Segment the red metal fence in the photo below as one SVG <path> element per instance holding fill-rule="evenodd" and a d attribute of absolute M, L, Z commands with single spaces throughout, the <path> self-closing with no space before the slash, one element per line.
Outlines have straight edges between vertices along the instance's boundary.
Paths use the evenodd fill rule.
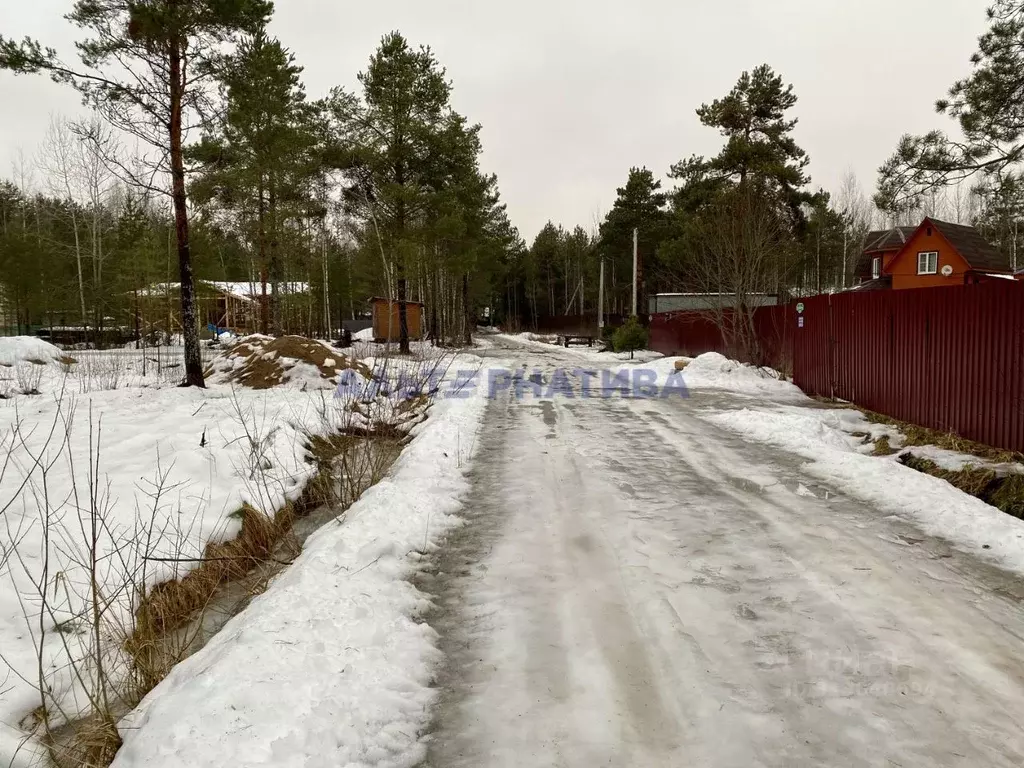
<path fill-rule="evenodd" d="M 651 314 L 650 319 L 650 347 L 663 354 L 694 356 L 710 351 L 718 352 L 733 358 L 744 358 L 744 351 L 733 347 L 725 338 L 714 314 L 697 311 L 680 311 L 676 312 Z M 791 351 L 790 336 L 792 323 L 788 322 L 791 310 L 786 306 L 759 307 L 753 311 L 754 332 L 760 348 L 761 359 L 753 362 L 770 365 L 780 370 L 790 371 Z M 725 321 L 731 321 L 727 311 Z"/>
<path fill-rule="evenodd" d="M 956 434 L 994 446 L 1024 452 L 1024 283 L 998 280 L 977 285 L 826 295 L 803 300 L 804 312 L 798 315 L 795 303 L 783 308 L 761 308 L 754 314 L 761 345 L 773 351 L 768 359 L 783 368 L 790 358 L 795 383 L 809 394 L 840 398 L 897 419 Z M 694 313 L 654 315 L 651 322 L 652 347 L 669 354 L 696 354 L 706 351 L 727 351 L 711 319 L 693 317 Z"/>

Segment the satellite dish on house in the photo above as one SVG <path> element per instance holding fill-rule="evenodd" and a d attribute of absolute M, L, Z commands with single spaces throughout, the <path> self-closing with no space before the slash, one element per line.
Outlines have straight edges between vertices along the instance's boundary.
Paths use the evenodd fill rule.
<path fill-rule="evenodd" d="M 942 276 L 948 277 L 952 275 L 954 270 L 952 265 L 947 264 L 942 267 L 941 272 Z"/>

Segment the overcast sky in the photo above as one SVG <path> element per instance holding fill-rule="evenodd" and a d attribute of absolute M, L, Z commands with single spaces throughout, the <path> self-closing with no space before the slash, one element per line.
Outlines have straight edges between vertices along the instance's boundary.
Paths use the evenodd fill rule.
<path fill-rule="evenodd" d="M 934 114 L 933 105 L 954 80 L 967 74 L 989 0 L 522 0 L 501 3 L 490 0 L 278 0 L 273 32 L 296 53 L 312 98 L 338 84 L 351 88 L 382 35 L 395 28 L 416 44 L 430 44 L 454 83 L 454 108 L 483 126 L 484 168 L 496 174 L 512 220 L 529 242 L 546 220 L 590 228 L 609 208 L 631 165 L 645 165 L 663 177 L 671 163 L 691 154 L 714 154 L 722 143 L 715 131 L 700 125 L 693 110 L 727 92 L 742 71 L 767 62 L 796 88 L 797 141 L 809 154 L 812 182 L 835 192 L 847 170 L 854 170 L 866 192 L 873 191 L 877 168 L 892 151 L 901 134 L 948 126 L 948 120 Z M 79 114 L 77 94 L 42 77 L 19 77 L 0 71 L 0 175 L 8 176 L 19 151 L 33 155 L 52 113 Z M 9 37 L 35 36 L 70 57 L 74 31 L 62 19 L 72 0 L 0 0 L 0 32 Z"/>

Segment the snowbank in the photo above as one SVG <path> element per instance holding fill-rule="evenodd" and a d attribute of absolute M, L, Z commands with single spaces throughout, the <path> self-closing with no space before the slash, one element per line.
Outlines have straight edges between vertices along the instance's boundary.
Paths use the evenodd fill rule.
<path fill-rule="evenodd" d="M 356 341 L 373 341 L 374 337 L 374 332 L 372 327 L 364 329 L 353 334 L 352 338 Z"/>
<path fill-rule="evenodd" d="M 683 380 L 689 389 L 720 389 L 748 395 L 771 397 L 777 399 L 804 399 L 805 395 L 795 385 L 784 380 L 778 372 L 768 368 L 760 368 L 732 360 L 718 353 L 709 352 L 695 358 L 683 369 Z"/>
<path fill-rule="evenodd" d="M 117 768 L 244 765 L 302 766 L 308 768 L 417 765 L 426 754 L 421 735 L 428 724 L 434 693 L 429 684 L 439 658 L 434 631 L 418 620 L 429 600 L 408 582 L 424 555 L 434 550 L 440 537 L 458 521 L 459 500 L 469 487 L 465 475 L 486 403 L 484 390 L 465 398 L 438 400 L 387 478 L 372 488 L 347 512 L 342 525 L 328 525 L 312 537 L 296 562 L 201 651 L 174 669 L 123 724 L 124 746 L 114 763 Z"/>
<path fill-rule="evenodd" d="M 65 354 L 59 348 L 39 338 L 24 336 L 0 337 L 0 365 L 12 366 L 27 361 L 46 363 L 53 362 Z"/>
<path fill-rule="evenodd" d="M 625 362 L 634 366 L 651 361 L 663 359 L 663 354 L 650 350 L 636 350 L 631 358 L 628 352 L 617 353 L 609 351 L 604 351 L 604 344 L 600 339 L 595 339 L 593 348 L 582 345 L 574 345 L 568 348 L 557 346 L 557 335 L 551 334 L 538 334 L 530 332 L 522 332 L 517 334 L 493 334 L 497 338 L 529 346 L 549 349 L 553 346 L 569 356 L 596 362 Z"/>
<path fill-rule="evenodd" d="M 994 561 L 1000 566 L 1024 574 L 1024 523 L 938 479 L 903 466 L 892 457 L 881 458 L 863 455 L 861 442 L 844 432 L 863 415 L 850 410 L 783 409 L 779 410 L 747 408 L 704 416 L 710 421 L 754 440 L 778 446 L 809 459 L 809 471 L 853 496 L 861 498 L 894 515 L 915 523 L 926 533 L 946 539 L 961 549 Z"/>

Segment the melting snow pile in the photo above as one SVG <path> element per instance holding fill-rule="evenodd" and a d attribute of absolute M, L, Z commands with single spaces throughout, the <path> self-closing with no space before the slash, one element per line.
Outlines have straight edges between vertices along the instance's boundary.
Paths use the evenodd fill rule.
<path fill-rule="evenodd" d="M 944 480 L 904 467 L 892 457 L 880 458 L 863 454 L 872 448 L 848 433 L 851 428 L 868 433 L 873 432 L 860 412 L 842 409 L 836 410 L 781 406 L 773 408 L 746 408 L 707 415 L 709 421 L 753 440 L 776 446 L 808 459 L 807 471 L 853 496 L 861 498 L 894 515 L 915 522 L 925 533 L 948 539 L 961 549 L 995 561 L 1005 568 L 1024 574 L 1024 522 L 956 489 Z"/>
<path fill-rule="evenodd" d="M 58 361 L 65 353 L 57 347 L 39 338 L 23 336 L 12 337 L 0 338 L 0 365 L 7 366 L 13 366 L 23 362 L 27 362 L 39 364 L 47 364 Z"/>
<path fill-rule="evenodd" d="M 324 342 L 299 336 L 285 336 L 278 338 L 259 335 L 252 335 L 241 339 L 219 356 L 212 364 L 213 373 L 209 380 L 214 383 L 235 383 L 254 389 L 267 389 L 282 385 L 304 389 L 333 389 L 337 387 L 340 373 L 345 370 L 353 370 L 366 379 L 372 374 L 366 366 L 345 356 L 341 351 Z"/>
<path fill-rule="evenodd" d="M 799 388 L 783 379 L 781 374 L 771 368 L 761 368 L 732 360 L 718 353 L 710 352 L 698 356 L 688 363 L 683 371 L 683 380 L 688 388 L 700 388 L 721 389 L 749 395 L 771 396 L 777 398 L 804 398 L 803 394 Z M 672 367 L 678 358 L 666 358 L 658 362 L 658 365 Z"/>

